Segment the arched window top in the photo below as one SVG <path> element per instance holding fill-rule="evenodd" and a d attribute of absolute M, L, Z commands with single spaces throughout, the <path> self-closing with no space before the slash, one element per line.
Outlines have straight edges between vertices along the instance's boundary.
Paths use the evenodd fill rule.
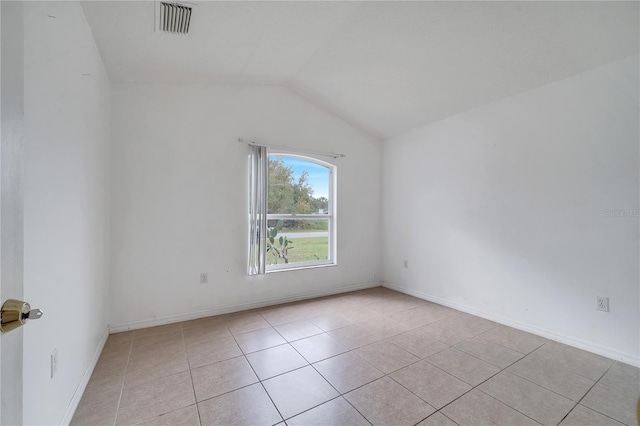
<path fill-rule="evenodd" d="M 298 155 L 274 153 L 268 155 L 268 214 L 313 214 L 328 215 L 330 211 L 330 202 L 332 190 L 332 174 L 335 166 L 315 159 Z"/>

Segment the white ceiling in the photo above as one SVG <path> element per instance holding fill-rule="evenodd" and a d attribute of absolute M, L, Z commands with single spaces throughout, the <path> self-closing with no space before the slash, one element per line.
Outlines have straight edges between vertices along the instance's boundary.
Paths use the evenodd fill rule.
<path fill-rule="evenodd" d="M 214 2 L 200 1 L 194 9 L 190 34 L 182 36 L 154 32 L 154 3 L 150 1 L 92 1 L 82 4 L 112 82 L 139 82 L 283 84 L 322 107 L 382 139 L 425 125 L 451 115 L 531 89 L 637 53 L 639 49 L 639 2 Z"/>

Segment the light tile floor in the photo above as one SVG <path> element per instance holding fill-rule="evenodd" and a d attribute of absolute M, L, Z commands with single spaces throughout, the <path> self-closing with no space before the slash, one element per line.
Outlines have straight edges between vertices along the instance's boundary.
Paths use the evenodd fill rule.
<path fill-rule="evenodd" d="M 264 425 L 473 425 L 636 425 L 636 404 L 640 395 L 640 376 L 637 368 L 413 297 L 379 287 L 374 289 L 110 335 L 71 424 L 83 425 Z"/>

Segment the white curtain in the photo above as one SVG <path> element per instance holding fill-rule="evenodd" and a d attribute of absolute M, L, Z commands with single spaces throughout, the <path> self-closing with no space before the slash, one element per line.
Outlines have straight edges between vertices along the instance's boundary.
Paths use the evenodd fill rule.
<path fill-rule="evenodd" d="M 267 190 L 268 168 L 268 152 L 266 146 L 251 145 L 250 168 L 249 184 L 250 182 L 249 201 L 249 250 L 248 275 L 265 274 L 266 252 L 267 212 Z"/>

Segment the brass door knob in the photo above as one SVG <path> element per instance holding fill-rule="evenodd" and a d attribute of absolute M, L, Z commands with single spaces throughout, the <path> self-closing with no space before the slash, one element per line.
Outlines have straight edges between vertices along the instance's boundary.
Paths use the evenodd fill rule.
<path fill-rule="evenodd" d="M 0 313 L 0 330 L 5 333 L 13 330 L 28 322 L 29 319 L 33 320 L 41 318 L 44 313 L 39 309 L 31 309 L 29 303 L 14 299 L 8 299 L 2 306 Z"/>

